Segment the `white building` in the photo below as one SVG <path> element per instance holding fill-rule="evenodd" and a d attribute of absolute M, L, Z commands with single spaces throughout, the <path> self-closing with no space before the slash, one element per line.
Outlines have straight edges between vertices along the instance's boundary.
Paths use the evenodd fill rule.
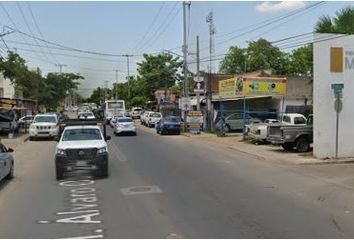
<path fill-rule="evenodd" d="M 334 103 L 335 99 L 333 90 L 331 87 L 332 84 L 344 84 L 343 95 L 343 108 L 339 115 L 338 148 L 338 157 L 354 157 L 354 78 L 354 36 L 322 34 L 316 34 L 315 39 L 321 39 L 314 44 L 314 155 L 318 158 L 330 158 L 335 157 L 336 147 L 336 112 L 334 108 Z"/>
<path fill-rule="evenodd" d="M 15 90 L 14 85 L 12 85 L 10 80 L 9 79 L 5 79 L 2 73 L 0 73 L 0 97 L 7 98 L 15 98 Z"/>

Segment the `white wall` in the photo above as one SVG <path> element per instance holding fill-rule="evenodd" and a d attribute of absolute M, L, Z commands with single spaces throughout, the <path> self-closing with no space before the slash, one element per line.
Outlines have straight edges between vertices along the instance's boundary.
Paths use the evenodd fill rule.
<path fill-rule="evenodd" d="M 12 85 L 10 80 L 4 78 L 2 74 L 0 72 L 0 88 L 2 88 L 4 92 L 3 96 L 0 97 L 10 98 L 13 98 L 15 94 L 14 86 Z"/>
<path fill-rule="evenodd" d="M 334 73 L 330 72 L 330 53 L 331 47 L 343 47 L 344 55 L 346 50 L 354 50 L 354 36 L 337 37 L 341 35 L 339 35 L 334 39 L 333 35 L 323 34 L 317 34 L 316 39 L 324 40 L 330 38 L 332 40 L 321 41 L 314 44 L 314 131 L 314 155 L 318 158 L 335 157 L 335 140 L 336 118 L 336 113 L 334 109 L 334 95 L 330 85 L 333 83 L 344 83 L 343 96 L 343 109 L 340 114 L 339 127 L 339 148 L 338 157 L 354 157 L 354 69 L 351 70 L 345 69 L 343 73 Z"/>

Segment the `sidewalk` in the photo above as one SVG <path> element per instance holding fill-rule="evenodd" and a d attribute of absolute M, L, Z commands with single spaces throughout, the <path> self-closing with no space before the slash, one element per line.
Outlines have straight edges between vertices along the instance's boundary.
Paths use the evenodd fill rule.
<path fill-rule="evenodd" d="M 7 135 L 4 135 L 0 136 L 0 142 L 4 144 L 7 148 L 15 148 L 22 144 L 24 144 L 29 138 L 29 134 L 27 133 L 21 133 L 19 134 L 15 134 L 14 138 L 13 139 L 9 139 Z"/>
<path fill-rule="evenodd" d="M 190 137 L 199 141 L 207 143 L 216 144 L 223 147 L 245 153 L 253 156 L 260 160 L 277 162 L 280 163 L 300 165 L 313 164 L 327 164 L 350 163 L 354 163 L 354 158 L 332 159 L 318 159 L 314 158 L 312 152 L 304 153 L 299 153 L 296 151 L 285 151 L 282 147 L 278 146 L 274 146 L 269 144 L 255 144 L 248 141 L 242 141 L 242 133 L 236 133 L 228 134 L 228 136 L 223 137 L 219 137 L 214 134 L 201 132 L 203 133 L 199 134 L 183 133 L 183 136 Z"/>

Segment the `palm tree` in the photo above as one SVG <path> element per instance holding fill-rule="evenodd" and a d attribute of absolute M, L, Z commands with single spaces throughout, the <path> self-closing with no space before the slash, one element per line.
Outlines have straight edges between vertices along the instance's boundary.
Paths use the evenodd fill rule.
<path fill-rule="evenodd" d="M 348 34 L 353 34 L 354 32 L 354 7 L 350 6 L 349 6 L 337 12 L 336 11 L 336 16 L 332 18 L 328 16 L 323 16 L 319 19 L 314 28 L 315 32 L 320 33 L 327 33 Z"/>

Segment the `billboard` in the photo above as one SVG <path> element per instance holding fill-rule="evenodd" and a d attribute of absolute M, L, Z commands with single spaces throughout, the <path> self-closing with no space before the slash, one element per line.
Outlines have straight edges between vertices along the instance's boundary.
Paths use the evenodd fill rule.
<path fill-rule="evenodd" d="M 286 95 L 286 85 L 287 81 L 286 78 L 282 78 L 262 77 L 245 77 L 247 78 L 243 78 L 243 95 L 246 96 L 284 96 Z"/>
<path fill-rule="evenodd" d="M 234 77 L 229 79 L 219 81 L 219 97 L 222 98 L 230 98 L 243 95 L 242 94 L 242 80 L 243 79 Z"/>

